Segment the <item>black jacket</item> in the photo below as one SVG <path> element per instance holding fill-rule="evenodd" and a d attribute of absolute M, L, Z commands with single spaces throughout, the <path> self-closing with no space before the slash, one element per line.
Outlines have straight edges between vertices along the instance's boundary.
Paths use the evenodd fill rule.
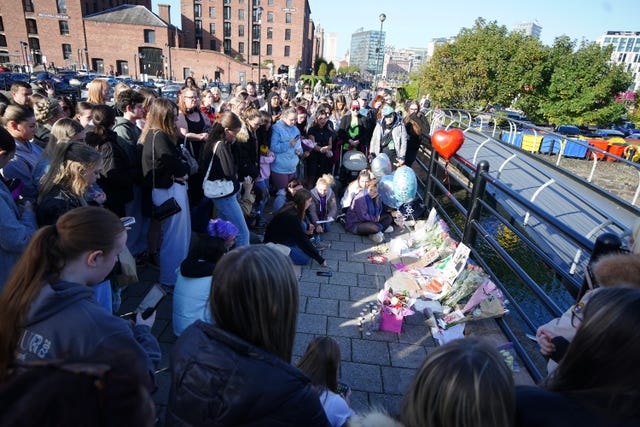
<path fill-rule="evenodd" d="M 181 334 L 173 348 L 170 361 L 172 376 L 172 382 L 165 426 L 303 426 L 312 427 L 329 425 L 317 393 L 313 390 L 309 379 L 296 368 L 273 355 L 213 325 L 197 320 Z"/>
<path fill-rule="evenodd" d="M 151 130 L 146 136 L 143 142 L 142 161 L 142 168 L 145 184 L 152 188 L 153 178 L 155 172 L 155 188 L 169 188 L 174 184 L 173 177 L 182 177 L 189 174 L 189 166 L 182 160 L 180 152 L 173 139 L 167 133 L 157 130 Z M 155 145 L 155 154 L 151 151 Z M 155 165 L 153 162 L 153 154 L 155 155 Z"/>
<path fill-rule="evenodd" d="M 303 232 L 301 220 L 297 215 L 295 208 L 289 209 L 282 209 L 272 217 L 271 221 L 267 224 L 264 237 L 264 243 L 270 242 L 288 245 L 292 243 L 302 250 L 307 255 L 315 260 L 321 265 L 325 260 L 315 248 L 310 241 L 308 236 Z"/>

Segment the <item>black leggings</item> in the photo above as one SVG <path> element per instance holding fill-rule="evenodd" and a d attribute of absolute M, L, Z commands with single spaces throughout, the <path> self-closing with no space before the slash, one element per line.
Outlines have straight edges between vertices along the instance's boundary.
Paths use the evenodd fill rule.
<path fill-rule="evenodd" d="M 380 230 L 378 224 L 382 224 L 382 229 L 383 231 L 391 225 L 393 221 L 393 217 L 388 213 L 381 213 L 380 219 L 378 223 L 372 222 L 362 222 L 356 226 L 356 234 L 361 235 L 371 235 L 379 232 Z"/>

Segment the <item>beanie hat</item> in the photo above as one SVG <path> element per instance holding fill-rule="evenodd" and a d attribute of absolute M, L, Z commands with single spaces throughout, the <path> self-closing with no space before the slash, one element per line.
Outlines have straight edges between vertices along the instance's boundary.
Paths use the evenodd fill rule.
<path fill-rule="evenodd" d="M 219 219 L 213 219 L 209 221 L 207 228 L 208 234 L 213 237 L 218 237 L 224 240 L 227 240 L 231 238 L 236 237 L 238 233 L 238 229 L 233 223 Z"/>

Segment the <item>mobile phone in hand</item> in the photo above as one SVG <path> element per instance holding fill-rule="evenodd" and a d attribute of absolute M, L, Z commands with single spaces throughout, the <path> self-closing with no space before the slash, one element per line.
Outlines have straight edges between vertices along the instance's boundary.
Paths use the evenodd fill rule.
<path fill-rule="evenodd" d="M 140 304 L 136 310 L 136 313 L 141 313 L 143 319 L 150 317 L 156 310 L 166 295 L 166 293 L 159 285 L 155 284 L 145 296 Z"/>
<path fill-rule="evenodd" d="M 134 217 L 129 217 L 121 219 L 123 226 L 128 227 L 134 224 L 135 224 L 136 221 Z"/>
<path fill-rule="evenodd" d="M 342 382 L 338 382 L 337 393 L 338 394 L 344 397 L 346 397 L 347 394 L 350 388 L 348 385 Z"/>

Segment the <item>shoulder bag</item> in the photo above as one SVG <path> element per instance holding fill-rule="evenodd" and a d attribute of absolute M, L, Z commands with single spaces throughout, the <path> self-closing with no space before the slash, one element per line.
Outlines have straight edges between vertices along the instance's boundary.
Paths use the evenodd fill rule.
<path fill-rule="evenodd" d="M 213 150 L 212 157 L 203 181 L 203 189 L 205 197 L 214 199 L 224 197 L 232 194 L 234 190 L 234 186 L 232 181 L 224 179 L 210 180 L 208 178 L 212 167 L 213 161 L 215 157 L 216 150 L 220 142 L 219 140 L 215 145 Z"/>
<path fill-rule="evenodd" d="M 182 156 L 187 163 L 189 167 L 189 174 L 192 175 L 197 174 L 199 167 L 198 163 L 193 154 L 193 148 L 191 143 L 185 135 L 184 143 L 180 145 L 180 149 Z"/>
<path fill-rule="evenodd" d="M 182 209 L 175 198 L 176 197 L 171 197 L 161 204 L 157 205 L 153 204 L 152 213 L 153 218 L 158 221 L 162 221 L 180 212 Z M 152 192 L 155 187 L 155 139 L 158 132 L 154 132 L 152 143 L 152 184 L 153 182 Z"/>

